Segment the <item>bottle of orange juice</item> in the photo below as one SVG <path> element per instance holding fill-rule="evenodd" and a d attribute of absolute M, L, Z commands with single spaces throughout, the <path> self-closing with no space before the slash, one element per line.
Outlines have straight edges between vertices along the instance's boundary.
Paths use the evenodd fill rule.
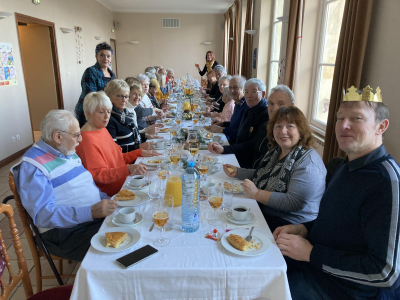
<path fill-rule="evenodd" d="M 181 206 L 182 202 L 182 188 L 181 173 L 178 171 L 171 171 L 169 176 L 167 180 L 165 194 L 168 194 L 173 195 L 174 199 L 174 207 L 176 207 Z"/>

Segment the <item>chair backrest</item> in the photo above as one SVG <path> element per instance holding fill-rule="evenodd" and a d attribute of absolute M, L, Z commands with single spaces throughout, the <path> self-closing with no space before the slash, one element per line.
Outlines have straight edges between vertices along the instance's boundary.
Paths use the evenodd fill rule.
<path fill-rule="evenodd" d="M 26 297 L 27 299 L 33 295 L 32 287 L 30 279 L 26 261 L 22 251 L 22 247 L 16 226 L 13 216 L 14 212 L 11 206 L 6 204 L 0 204 L 0 214 L 4 213 L 9 221 L 10 229 L 13 241 L 13 245 L 17 256 L 17 261 L 19 270 L 17 274 L 13 273 L 1 231 L 0 232 L 0 239 L 2 251 L 1 250 L 9 275 L 8 284 L 5 284 L 3 276 L 0 280 L 1 288 L 0 300 L 7 299 L 9 295 L 16 285 L 22 280 Z"/>

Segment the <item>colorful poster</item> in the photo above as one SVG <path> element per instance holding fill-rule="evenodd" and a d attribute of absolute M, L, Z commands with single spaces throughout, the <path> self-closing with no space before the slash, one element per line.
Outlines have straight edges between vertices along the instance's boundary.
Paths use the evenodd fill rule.
<path fill-rule="evenodd" d="M 0 41 L 0 56 L 1 60 L 0 65 L 0 86 L 13 85 L 17 85 L 17 76 L 14 63 L 14 59 L 12 45 L 11 43 L 1 43 Z"/>

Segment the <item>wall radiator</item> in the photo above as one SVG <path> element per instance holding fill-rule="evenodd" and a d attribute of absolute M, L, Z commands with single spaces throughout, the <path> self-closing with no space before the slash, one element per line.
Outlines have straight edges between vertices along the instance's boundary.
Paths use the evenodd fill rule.
<path fill-rule="evenodd" d="M 324 144 L 324 138 L 315 134 L 313 134 L 315 141 L 316 141 L 314 149 L 316 150 L 321 157 L 323 156 Z"/>

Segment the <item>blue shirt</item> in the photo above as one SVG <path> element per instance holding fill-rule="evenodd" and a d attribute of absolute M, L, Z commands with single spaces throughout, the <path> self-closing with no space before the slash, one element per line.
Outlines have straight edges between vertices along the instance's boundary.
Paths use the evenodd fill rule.
<path fill-rule="evenodd" d="M 232 116 L 230 122 L 224 122 L 223 125 L 224 128 L 223 131 L 224 134 L 229 137 L 229 142 L 231 145 L 236 143 L 237 136 L 239 131 L 239 127 L 244 113 L 248 108 L 248 106 L 245 100 L 245 97 L 243 97 L 238 104 L 235 105 L 234 111 Z"/>
<path fill-rule="evenodd" d="M 25 161 L 13 169 L 14 176 L 17 190 L 21 198 L 22 204 L 32 218 L 34 223 L 37 227 L 48 228 L 66 228 L 73 227 L 81 223 L 92 221 L 91 206 L 77 207 L 55 206 L 54 201 L 53 187 L 49 179 L 38 168 L 31 164 Z M 58 157 L 69 158 L 72 156 L 66 156 L 61 153 L 40 139 L 36 144 L 41 148 Z M 99 190 L 99 200 L 111 198 Z"/>
<path fill-rule="evenodd" d="M 86 121 L 83 109 L 83 103 L 85 96 L 91 92 L 103 91 L 108 82 L 116 78 L 115 74 L 108 67 L 108 71 L 111 77 L 105 77 L 103 72 L 100 66 L 96 61 L 96 64 L 86 69 L 82 77 L 81 82 L 82 91 L 79 99 L 76 105 L 75 110 L 76 115 L 81 127 L 86 123 Z"/>

